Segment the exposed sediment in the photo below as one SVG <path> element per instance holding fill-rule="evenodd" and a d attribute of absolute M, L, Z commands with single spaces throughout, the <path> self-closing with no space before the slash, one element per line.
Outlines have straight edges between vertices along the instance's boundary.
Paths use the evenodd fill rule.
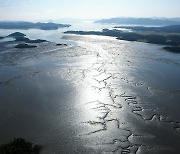
<path fill-rule="evenodd" d="M 158 144 L 158 136 L 157 132 L 152 132 L 148 127 L 157 127 L 158 132 L 160 126 L 161 127 L 167 126 L 179 136 L 180 124 L 177 120 L 167 120 L 167 117 L 158 112 L 158 110 L 155 104 L 149 104 L 141 100 L 141 95 L 140 95 L 131 89 L 136 89 L 140 91 L 149 95 L 148 97 L 153 97 L 154 91 L 158 91 L 158 89 L 151 87 L 148 82 L 136 81 L 130 78 L 124 74 L 124 69 L 121 73 L 121 66 L 117 63 L 121 56 L 117 53 L 110 53 L 101 46 L 97 51 L 96 58 L 90 66 L 85 69 L 79 69 L 82 74 L 82 78 L 81 82 L 88 86 L 88 91 L 92 96 L 89 102 L 84 102 L 85 108 L 88 108 L 89 114 L 95 113 L 92 119 L 82 122 L 83 125 L 86 125 L 85 128 L 87 127 L 89 131 L 80 135 L 86 138 L 90 138 L 97 139 L 94 144 L 99 147 L 101 152 L 114 153 L 132 154 L 141 153 L 153 153 L 155 152 L 162 153 L 165 151 L 169 151 L 174 150 L 164 146 Z M 130 60 L 127 60 L 127 64 L 123 64 L 125 68 L 134 67 Z M 155 138 L 155 142 L 154 144 L 152 138 Z M 145 138 L 146 142 L 142 142 Z M 127 88 L 121 88 L 121 86 L 125 87 Z"/>
<path fill-rule="evenodd" d="M 68 40 L 77 41 L 77 45 L 58 45 L 51 43 L 38 44 L 38 48 L 22 50 L 14 49 L 11 50 L 15 52 L 4 52 L 1 56 L 4 61 L 9 62 L 8 64 L 1 62 L 6 66 L 0 67 L 1 71 L 6 73 L 7 67 L 13 70 L 8 78 L 1 73 L 0 90 L 12 90 L 11 97 L 1 97 L 9 103 L 8 116 L 2 117 L 0 126 L 3 128 L 5 122 L 10 118 L 16 115 L 13 109 L 30 112 L 24 114 L 31 123 L 32 115 L 38 127 L 31 125 L 35 132 L 42 133 L 39 139 L 45 140 L 52 149 L 49 153 L 64 153 L 62 146 L 68 154 L 76 149 L 76 153 L 141 154 L 164 154 L 168 153 L 179 154 L 180 125 L 179 117 L 173 115 L 179 115 L 178 111 L 174 109 L 179 105 L 180 91 L 176 82 L 169 82 L 171 78 L 170 73 L 163 70 L 164 67 L 177 73 L 172 79 L 177 81 L 179 73 L 179 61 L 160 55 L 154 55 L 153 50 L 158 50 L 160 54 L 157 46 L 153 48 L 146 44 L 128 44 L 131 42 L 126 42 L 104 37 L 72 36 L 66 36 Z M 20 103 L 15 98 L 21 97 L 22 92 L 26 96 L 36 96 L 35 103 L 25 99 L 28 102 L 22 108 L 16 107 L 15 103 Z M 32 102 L 34 110 L 31 116 L 32 110 L 28 108 Z M 14 71 L 13 62 L 18 62 Z M 80 146 L 84 151 L 78 151 Z M 29 122 L 26 128 L 29 131 Z M 46 135 L 48 131 L 50 139 Z"/>

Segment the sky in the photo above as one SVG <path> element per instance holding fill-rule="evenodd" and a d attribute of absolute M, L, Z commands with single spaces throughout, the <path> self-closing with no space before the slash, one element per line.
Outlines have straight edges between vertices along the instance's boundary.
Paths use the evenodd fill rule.
<path fill-rule="evenodd" d="M 20 21 L 24 20 L 28 21 L 43 20 L 53 20 L 63 18 L 68 18 L 91 19 L 99 19 L 103 18 L 122 17 L 180 17 L 180 0 L 0 0 L 0 21 L 5 20 L 16 20 Z"/>

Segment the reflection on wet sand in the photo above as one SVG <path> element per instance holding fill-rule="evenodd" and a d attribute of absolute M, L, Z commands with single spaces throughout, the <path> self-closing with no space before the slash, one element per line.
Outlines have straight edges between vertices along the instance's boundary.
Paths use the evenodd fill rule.
<path fill-rule="evenodd" d="M 178 128 L 180 127 L 180 123 L 176 120 L 167 120 L 168 116 L 160 110 L 162 106 L 158 106 L 158 102 L 152 102 L 151 98 L 160 97 L 164 92 L 168 98 L 170 94 L 165 89 L 161 89 L 159 95 L 157 92 L 159 87 L 152 87 L 151 83 L 146 79 L 140 80 L 141 78 L 138 79 L 138 71 L 131 76 L 131 73 L 137 70 L 144 71 L 148 70 L 149 79 L 152 77 L 151 72 L 163 77 L 162 72 L 155 71 L 147 66 L 144 66 L 141 62 L 138 54 L 136 55 L 129 53 L 127 55 L 119 51 L 119 49 L 112 53 L 112 49 L 114 50 L 120 46 L 114 43 L 112 38 L 111 43 L 107 44 L 106 40 L 97 41 L 96 39 L 90 41 L 92 42 L 84 42 L 80 40 L 78 43 L 82 46 L 97 51 L 93 60 L 91 59 L 82 64 L 86 66 L 83 71 L 83 83 L 85 87 L 82 91 L 83 100 L 82 101 L 83 106 L 82 119 L 84 132 L 81 132 L 83 137 L 87 138 L 88 142 L 86 144 L 87 147 L 95 148 L 98 151 L 102 152 L 129 153 L 166 153 L 171 152 L 178 153 L 176 149 L 178 145 L 179 135 Z M 171 142 L 166 142 L 161 139 L 166 135 L 167 139 L 173 134 Z M 179 96 L 175 96 L 175 101 L 178 102 Z M 164 101 L 163 107 L 165 107 L 168 101 Z M 125 48 L 120 50 L 123 51 L 128 49 Z M 110 50 L 105 48 L 110 46 Z M 133 59 L 135 55 L 138 59 Z M 169 130 L 164 129 L 166 126 Z M 154 80 L 158 80 L 158 78 L 154 78 Z M 162 134 L 158 133 L 162 131 Z M 174 140 L 172 145 L 172 140 Z"/>
<path fill-rule="evenodd" d="M 179 55 L 174 56 L 162 50 L 157 46 L 148 44 L 127 42 L 113 39 L 109 37 L 93 36 L 86 36 L 66 35 L 63 40 L 69 40 L 75 44 L 69 44 L 65 47 L 60 47 L 52 43 L 45 43 L 38 45 L 37 49 L 25 49 L 20 55 L 18 49 L 10 49 L 18 53 L 14 66 L 8 59 L 15 60 L 10 52 L 6 52 L 0 56 L 5 60 L 1 62 L 0 92 L 0 96 L 1 100 L 0 107 L 4 107 L 0 112 L 1 117 L 0 122 L 0 142 L 8 141 L 10 139 L 17 136 L 26 138 L 36 142 L 35 143 L 43 145 L 42 153 L 131 153 L 144 154 L 148 153 L 159 154 L 171 153 L 178 154 L 179 150 L 180 130 L 180 125 L 179 112 L 175 109 L 179 108 L 180 90 L 177 84 L 180 74 L 179 63 Z M 4 111 L 9 111 L 7 115 Z"/>

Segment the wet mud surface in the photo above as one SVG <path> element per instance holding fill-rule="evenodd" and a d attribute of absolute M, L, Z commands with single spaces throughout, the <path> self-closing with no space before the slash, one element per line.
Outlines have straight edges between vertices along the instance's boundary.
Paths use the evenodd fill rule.
<path fill-rule="evenodd" d="M 180 74 L 180 56 L 162 50 L 160 46 L 117 40 L 115 38 L 96 36 L 65 35 L 63 39 L 74 43 L 67 43 L 67 46 L 58 46 L 54 43 L 40 43 L 36 49 L 19 49 L 11 48 L 11 44 L 1 43 L 0 60 L 0 143 L 8 141 L 15 137 L 23 137 L 43 146 L 42 153 L 105 153 L 109 154 L 113 153 L 122 154 L 178 154 L 180 150 L 179 146 L 180 138 L 180 88 L 179 84 Z"/>

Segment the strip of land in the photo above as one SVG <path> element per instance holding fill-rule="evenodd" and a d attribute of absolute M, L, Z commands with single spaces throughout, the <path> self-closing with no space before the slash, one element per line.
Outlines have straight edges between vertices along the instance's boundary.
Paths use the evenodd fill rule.
<path fill-rule="evenodd" d="M 49 22 L 50 23 L 46 23 L 36 22 L 38 23 L 26 22 L 23 21 L 19 22 L 0 22 L 0 29 L 34 29 L 49 30 L 57 30 L 55 29 L 69 27 L 72 25 L 66 24 L 60 24 Z"/>
<path fill-rule="evenodd" d="M 180 53 L 180 25 L 172 25 L 174 26 L 156 27 L 127 27 L 123 26 L 119 27 L 113 27 L 115 28 L 111 30 L 109 29 L 104 29 L 101 31 L 69 31 L 65 32 L 66 34 L 70 34 L 89 35 L 97 35 L 110 36 L 115 37 L 120 40 L 133 41 L 149 43 L 163 45 L 165 45 L 164 49 L 175 53 Z M 116 28 L 126 28 L 132 30 L 130 31 L 125 31 L 119 30 Z"/>

